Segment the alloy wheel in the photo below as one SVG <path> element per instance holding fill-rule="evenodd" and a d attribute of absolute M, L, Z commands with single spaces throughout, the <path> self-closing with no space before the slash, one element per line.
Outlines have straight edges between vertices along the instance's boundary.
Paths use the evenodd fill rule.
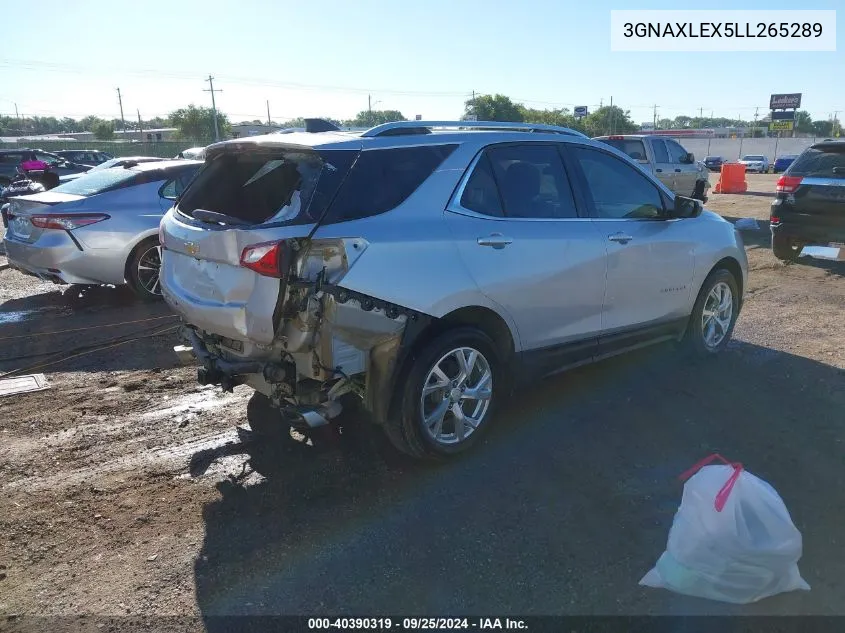
<path fill-rule="evenodd" d="M 482 353 L 472 347 L 461 347 L 449 351 L 436 362 L 424 381 L 420 405 L 423 427 L 431 439 L 440 444 L 451 445 L 463 442 L 483 423 L 491 404 L 493 380 L 490 364 Z"/>
<path fill-rule="evenodd" d="M 161 265 L 161 248 L 158 244 L 145 250 L 138 260 L 137 271 L 138 280 L 142 288 L 150 294 L 158 296 L 162 294 L 161 290 L 159 277 Z"/>
<path fill-rule="evenodd" d="M 718 347 L 728 334 L 733 316 L 733 293 L 729 285 L 723 281 L 715 284 L 708 294 L 702 310 L 701 331 L 705 345 L 711 349 Z"/>

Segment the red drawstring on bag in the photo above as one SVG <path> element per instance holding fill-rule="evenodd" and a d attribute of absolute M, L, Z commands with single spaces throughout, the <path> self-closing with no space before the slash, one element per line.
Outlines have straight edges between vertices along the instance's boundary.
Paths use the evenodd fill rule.
<path fill-rule="evenodd" d="M 719 460 L 725 464 L 732 467 L 734 471 L 724 485 L 716 495 L 714 506 L 717 512 L 722 511 L 735 484 L 743 468 L 742 464 L 738 462 L 730 462 L 718 454 L 713 454 L 698 462 L 679 476 L 679 480 L 685 481 L 697 473 L 700 469 L 714 461 Z"/>

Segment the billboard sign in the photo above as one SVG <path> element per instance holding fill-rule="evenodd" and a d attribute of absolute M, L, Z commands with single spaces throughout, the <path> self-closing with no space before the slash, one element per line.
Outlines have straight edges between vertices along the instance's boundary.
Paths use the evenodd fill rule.
<path fill-rule="evenodd" d="M 784 120 L 779 121 L 772 121 L 769 125 L 769 131 L 789 131 L 793 129 L 794 121 Z"/>
<path fill-rule="evenodd" d="M 771 111 L 771 121 L 794 121 L 795 117 L 795 111 Z"/>
<path fill-rule="evenodd" d="M 415 120 L 419 121 L 422 120 L 422 116 L 421 114 L 417 114 L 416 116 L 415 114 Z"/>
<path fill-rule="evenodd" d="M 588 116 L 588 106 L 576 106 L 574 109 L 574 116 L 579 118 Z"/>
<path fill-rule="evenodd" d="M 772 94 L 770 97 L 770 110 L 781 109 L 795 109 L 800 108 L 802 93 L 790 93 L 788 94 Z"/>

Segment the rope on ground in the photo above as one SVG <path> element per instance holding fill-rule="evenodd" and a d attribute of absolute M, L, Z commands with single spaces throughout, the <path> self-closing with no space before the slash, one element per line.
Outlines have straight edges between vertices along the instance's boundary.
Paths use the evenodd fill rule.
<path fill-rule="evenodd" d="M 0 374 L 0 379 L 11 375 L 22 372 L 31 372 L 35 370 L 50 366 L 85 355 L 109 349 L 140 340 L 155 337 L 173 331 L 177 330 L 180 326 L 168 326 L 168 327 L 153 333 L 98 347 L 66 356 L 56 360 L 24 368 L 13 370 Z"/>
<path fill-rule="evenodd" d="M 164 319 L 178 318 L 178 315 L 165 315 L 163 316 L 107 324 L 70 329 L 60 331 L 40 332 L 29 334 L 0 337 L 0 341 L 35 337 L 55 335 L 71 333 L 95 329 L 120 326 L 146 322 Z"/>

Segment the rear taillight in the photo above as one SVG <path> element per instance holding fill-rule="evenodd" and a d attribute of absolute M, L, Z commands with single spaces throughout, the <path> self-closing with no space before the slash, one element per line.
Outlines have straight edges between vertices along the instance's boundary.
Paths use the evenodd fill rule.
<path fill-rule="evenodd" d="M 252 270 L 264 276 L 279 278 L 283 278 L 285 242 L 270 242 L 251 245 L 243 249 L 240 260 L 241 266 Z"/>
<path fill-rule="evenodd" d="M 111 216 L 104 214 L 64 214 L 60 215 L 34 215 L 29 218 L 33 226 L 44 229 L 72 230 L 100 222 L 109 218 Z"/>
<path fill-rule="evenodd" d="M 802 182 L 802 177 L 782 175 L 778 180 L 776 186 L 776 191 L 779 193 L 794 193 Z"/>
<path fill-rule="evenodd" d="M 770 224 L 779 224 L 780 222 L 780 218 L 777 216 L 770 216 Z"/>

